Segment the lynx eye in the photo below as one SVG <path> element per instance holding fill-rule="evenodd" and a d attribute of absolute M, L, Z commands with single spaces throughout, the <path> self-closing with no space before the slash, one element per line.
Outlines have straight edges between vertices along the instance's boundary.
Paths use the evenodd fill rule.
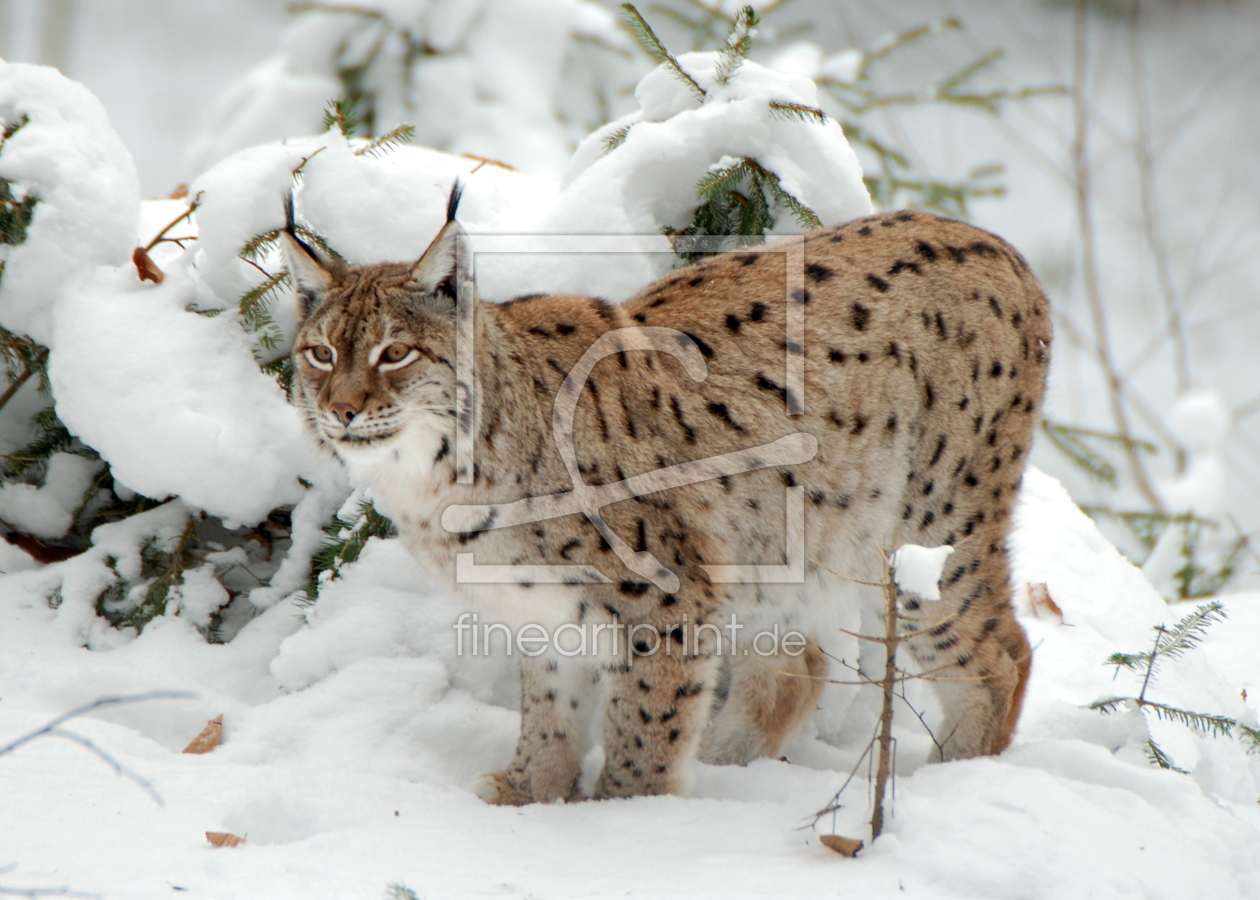
<path fill-rule="evenodd" d="M 419 356 L 418 351 L 404 343 L 396 342 L 388 345 L 381 349 L 377 362 L 378 368 L 382 371 L 393 371 L 407 366 Z"/>
<path fill-rule="evenodd" d="M 310 347 L 304 350 L 304 355 L 306 359 L 313 367 L 326 370 L 331 369 L 335 357 L 335 353 L 330 347 L 321 344 Z"/>

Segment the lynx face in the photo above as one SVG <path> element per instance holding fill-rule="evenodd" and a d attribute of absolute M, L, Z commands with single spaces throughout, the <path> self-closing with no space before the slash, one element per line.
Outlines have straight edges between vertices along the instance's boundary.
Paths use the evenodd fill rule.
<path fill-rule="evenodd" d="M 417 560 L 487 621 L 638 630 L 635 642 L 609 654 L 520 656 L 522 729 L 514 761 L 476 786 L 490 803 L 522 803 L 576 798 L 592 712 L 604 716 L 605 767 L 594 789 L 597 797 L 686 792 L 691 759 L 726 764 L 776 756 L 815 707 L 828 669 L 823 643 L 838 630 L 831 616 L 871 601 L 856 584 L 881 580 L 884 554 L 905 543 L 953 546 L 936 603 L 900 597 L 907 645 L 942 697 L 944 759 L 1000 752 L 1012 737 L 1031 663 L 1031 649 L 1013 612 L 1006 538 L 1044 387 L 1051 331 L 1048 301 L 1024 259 L 1001 239 L 965 224 L 914 211 L 875 216 L 803 236 L 798 287 L 788 290 L 785 254 L 749 248 L 679 269 L 617 306 L 586 297 L 528 295 L 498 306 L 478 302 L 452 197 L 447 223 L 419 262 L 355 267 L 328 259 L 288 234 L 284 245 L 300 299 L 294 395 L 316 441 L 345 461 L 354 480 L 369 487 Z M 593 515 L 569 511 L 523 521 L 495 515 L 585 487 L 616 488 L 648 474 L 753 451 L 761 457 L 755 468 L 609 501 Z M 628 330 L 657 329 L 704 360 L 701 380 L 669 353 L 628 342 L 589 369 L 579 390 L 568 379 L 599 341 L 623 341 Z M 471 311 L 474 363 L 466 385 L 455 381 L 455 309 Z M 711 577 L 710 570 L 746 563 L 786 572 L 795 558 L 803 574 L 752 583 Z M 758 630 L 775 623 L 804 630 L 803 651 L 758 650 Z M 759 452 L 784 438 L 810 436 L 817 452 L 800 462 L 776 460 Z M 669 590 L 627 564 L 617 547 L 667 566 L 676 577 Z M 446 530 L 443 515 L 453 504 L 493 512 L 464 530 Z M 456 477 L 456 425 L 473 448 L 472 483 Z M 789 358 L 803 365 L 804 400 L 793 403 Z M 456 423 L 456 389 L 473 397 L 476 414 Z M 804 519 L 797 545 L 784 547 L 790 508 Z M 789 331 L 788 314 L 804 315 L 804 344 Z M 555 425 L 561 399 L 573 414 L 569 430 Z M 719 636 L 730 616 L 747 626 L 738 636 Z M 496 571 L 481 584 L 459 569 Z"/>
<path fill-rule="evenodd" d="M 455 379 L 453 366 L 454 344 L 455 280 L 458 276 L 453 250 L 463 234 L 458 223 L 448 223 L 446 238 L 415 264 L 350 265 L 329 257 L 287 232 L 281 233 L 287 262 L 296 279 L 298 314 L 302 324 L 295 341 L 294 403 L 303 411 L 314 440 L 353 467 L 387 458 L 400 442 L 439 443 L 453 433 Z"/>

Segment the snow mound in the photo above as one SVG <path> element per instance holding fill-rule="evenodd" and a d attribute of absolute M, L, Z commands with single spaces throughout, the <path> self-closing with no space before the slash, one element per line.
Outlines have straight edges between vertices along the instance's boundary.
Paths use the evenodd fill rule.
<path fill-rule="evenodd" d="M 4 269 L 0 289 L 0 325 L 47 345 L 51 341 L 51 305 L 62 289 L 84 271 L 99 265 L 118 265 L 127 259 L 133 249 L 139 204 L 139 183 L 132 157 L 112 127 L 101 104 L 86 88 L 48 67 L 0 62 L 0 121 L 9 129 L 28 119 L 5 143 L 0 154 L 0 177 L 13 183 L 15 195 L 39 198 L 24 243 L 4 247 Z"/>
<path fill-rule="evenodd" d="M 894 571 L 894 581 L 901 591 L 918 595 L 925 600 L 940 601 L 940 582 L 942 569 L 947 559 L 953 552 L 953 547 L 943 546 L 930 548 L 912 544 L 905 544 L 894 551 L 891 561 Z"/>

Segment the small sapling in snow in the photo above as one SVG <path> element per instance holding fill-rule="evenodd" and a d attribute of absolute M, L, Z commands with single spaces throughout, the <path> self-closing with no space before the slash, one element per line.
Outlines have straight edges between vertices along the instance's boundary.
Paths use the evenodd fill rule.
<path fill-rule="evenodd" d="M 1170 627 L 1162 625 L 1154 626 L 1155 640 L 1150 650 L 1137 653 L 1113 653 L 1106 662 L 1141 675 L 1143 679 L 1137 696 L 1109 697 L 1092 702 L 1089 708 L 1109 714 L 1123 710 L 1135 710 L 1145 719 L 1148 714 L 1162 720 L 1178 722 L 1200 733 L 1217 737 L 1237 737 L 1250 752 L 1260 752 L 1260 730 L 1227 716 L 1192 711 L 1148 699 L 1148 693 L 1155 681 L 1158 669 L 1165 660 L 1175 661 L 1199 644 L 1210 625 L 1227 617 L 1222 603 L 1214 601 L 1202 605 Z M 1186 770 L 1179 767 L 1148 733 L 1146 750 L 1149 760 L 1155 765 L 1187 774 Z"/>

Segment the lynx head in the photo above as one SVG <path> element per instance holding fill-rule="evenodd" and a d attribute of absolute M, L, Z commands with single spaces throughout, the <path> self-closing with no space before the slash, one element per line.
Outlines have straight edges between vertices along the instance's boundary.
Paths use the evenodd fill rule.
<path fill-rule="evenodd" d="M 458 296 L 475 297 L 465 233 L 454 217 L 461 190 L 458 183 L 450 194 L 447 223 L 417 262 L 355 266 L 330 256 L 296 235 L 290 202 L 288 225 L 280 235 L 287 266 L 292 276 L 300 325 L 294 344 L 294 404 L 299 407 L 316 442 L 353 468 L 395 458 L 402 434 L 409 431 L 409 449 L 434 451 L 455 435 L 455 318 Z"/>

